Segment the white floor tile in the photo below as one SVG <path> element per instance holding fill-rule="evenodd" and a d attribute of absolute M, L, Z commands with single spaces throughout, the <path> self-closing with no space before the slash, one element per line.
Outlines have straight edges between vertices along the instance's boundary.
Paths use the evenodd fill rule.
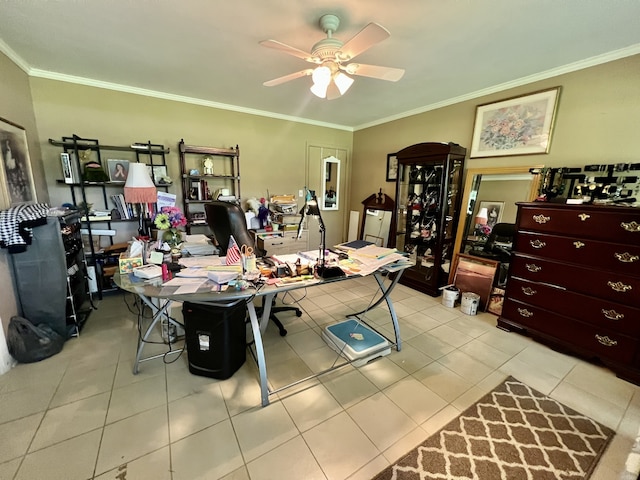
<path fill-rule="evenodd" d="M 256 407 L 248 411 L 239 414 L 232 418 L 233 426 L 245 461 L 251 461 L 296 436 L 299 432 L 294 423 L 281 402 L 275 402 L 265 407 Z"/>
<path fill-rule="evenodd" d="M 304 439 L 326 476 L 328 480 L 338 480 L 347 478 L 381 453 L 356 424 L 347 413 L 342 413 L 302 434 Z"/>
<path fill-rule="evenodd" d="M 618 431 L 595 471 L 592 480 L 618 479 L 640 426 L 640 387 L 615 377 L 608 369 L 552 350 L 524 336 L 496 329 L 496 316 L 483 312 L 471 316 L 441 305 L 440 301 L 399 284 L 393 292 L 404 348 L 359 368 L 347 366 L 271 395 L 271 406 L 261 408 L 257 368 L 251 356 L 230 379 L 220 380 L 190 374 L 186 353 L 144 362 L 136 376 L 132 372 L 137 336 L 136 318 L 120 295 L 104 296 L 79 337 L 69 340 L 60 354 L 34 364 L 20 364 L 0 377 L 0 479 L 108 480 L 123 477 L 138 480 L 253 480 L 272 479 L 367 480 L 426 439 L 509 375 Z M 305 310 L 301 318 L 285 312 L 281 317 L 290 334 L 281 338 L 272 322 L 268 326 L 265 343 L 270 384 L 277 388 L 330 366 L 337 357 L 320 336 L 324 325 L 342 320 L 347 313 L 368 307 L 377 287 L 372 278 L 352 279 L 347 290 L 339 283 L 324 285 L 299 302 Z M 371 324 L 390 337 L 393 333 L 387 309 L 379 306 L 366 314 Z M 168 346 L 148 345 L 144 353 L 165 353 Z M 287 294 L 278 300 L 292 301 Z"/>
<path fill-rule="evenodd" d="M 251 480 L 271 480 L 275 478 L 279 480 L 325 480 L 326 478 L 316 460 L 301 436 L 297 436 L 282 445 L 270 451 L 258 458 L 248 463 L 247 467 L 250 475 Z"/>
<path fill-rule="evenodd" d="M 173 480 L 199 480 L 218 479 L 235 471 L 243 466 L 243 459 L 230 421 L 226 420 L 172 444 L 171 453 Z"/>

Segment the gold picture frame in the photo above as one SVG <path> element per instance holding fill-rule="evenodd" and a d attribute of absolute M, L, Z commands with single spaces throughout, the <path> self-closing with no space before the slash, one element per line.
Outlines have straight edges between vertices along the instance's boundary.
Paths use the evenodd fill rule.
<path fill-rule="evenodd" d="M 21 203 L 37 202 L 36 190 L 31 166 L 26 133 L 24 128 L 8 120 L 0 118 L 0 152 L 2 156 L 0 163 L 0 183 L 3 187 L 0 191 L 0 208 L 4 208 Z"/>
<path fill-rule="evenodd" d="M 561 86 L 477 106 L 470 153 L 470 158 L 477 158 L 540 154 L 545 154 L 549 152 Z"/>

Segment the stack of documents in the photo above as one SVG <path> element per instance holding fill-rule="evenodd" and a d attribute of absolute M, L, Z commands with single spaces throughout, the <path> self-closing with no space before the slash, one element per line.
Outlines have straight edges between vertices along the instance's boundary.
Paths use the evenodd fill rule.
<path fill-rule="evenodd" d="M 209 238 L 204 235 L 200 234 L 201 235 L 186 235 L 186 239 L 182 246 L 182 250 L 188 253 L 193 256 L 208 255 L 212 255 L 218 251 L 213 245 Z"/>

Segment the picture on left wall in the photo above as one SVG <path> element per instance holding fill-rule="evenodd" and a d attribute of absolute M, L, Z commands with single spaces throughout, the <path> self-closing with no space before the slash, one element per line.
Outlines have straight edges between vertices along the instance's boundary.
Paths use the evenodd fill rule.
<path fill-rule="evenodd" d="M 0 163 L 0 182 L 3 186 L 0 192 L 0 208 L 4 208 L 21 203 L 37 201 L 27 142 L 26 132 L 24 128 L 0 117 L 0 149 L 3 159 Z"/>

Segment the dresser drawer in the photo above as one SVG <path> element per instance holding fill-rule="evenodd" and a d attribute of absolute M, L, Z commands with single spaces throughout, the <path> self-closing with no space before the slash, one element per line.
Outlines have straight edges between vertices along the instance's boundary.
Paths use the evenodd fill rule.
<path fill-rule="evenodd" d="M 640 337 L 640 309 L 577 293 L 556 288 L 545 284 L 532 282 L 516 277 L 511 277 L 507 285 L 506 297 L 515 300 L 535 306 L 588 323 L 596 327 L 601 328 L 634 337 Z"/>
<path fill-rule="evenodd" d="M 510 269 L 510 275 L 532 281 L 546 283 L 587 295 L 591 295 L 618 303 L 635 307 L 640 307 L 640 277 L 633 277 L 613 272 L 603 271 L 561 263 L 532 256 L 527 256 L 517 253 L 512 258 Z"/>
<path fill-rule="evenodd" d="M 640 210 L 629 207 L 603 207 L 588 205 L 584 206 L 578 205 L 537 206 L 537 204 L 523 204 L 519 212 L 518 229 L 528 231 L 547 232 L 583 238 L 599 239 L 608 241 L 635 245 L 640 244 Z"/>
<path fill-rule="evenodd" d="M 609 330 L 582 323 L 525 303 L 518 302 L 512 299 L 505 299 L 502 316 L 511 321 L 531 329 L 555 338 L 560 342 L 589 352 L 594 356 L 604 359 L 608 359 L 620 363 L 629 364 L 633 362 L 639 342 L 632 338 Z"/>
<path fill-rule="evenodd" d="M 640 245 L 628 245 L 598 241 L 589 239 L 529 232 L 520 232 L 516 238 L 514 248 L 517 252 L 574 263 L 593 268 L 600 268 L 634 276 L 640 276 Z"/>
<path fill-rule="evenodd" d="M 299 240 L 297 237 L 297 232 L 293 231 L 291 232 L 285 232 L 278 236 L 267 237 L 267 238 L 258 237 L 257 243 L 260 250 L 266 251 L 267 256 L 287 254 L 290 254 L 308 250 L 308 231 L 302 231 Z"/>

